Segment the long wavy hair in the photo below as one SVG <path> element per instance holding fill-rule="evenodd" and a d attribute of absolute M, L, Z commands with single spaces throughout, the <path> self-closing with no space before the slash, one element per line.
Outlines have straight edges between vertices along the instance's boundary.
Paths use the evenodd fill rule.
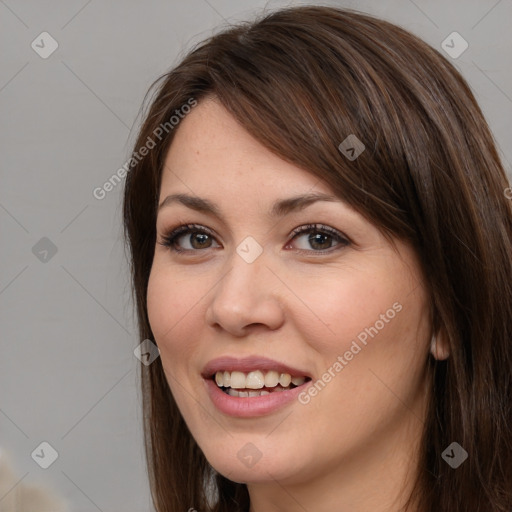
<path fill-rule="evenodd" d="M 444 331 L 451 355 L 446 361 L 428 359 L 430 397 L 417 468 L 417 479 L 408 503 L 420 512 L 508 512 L 512 511 L 512 200 L 507 199 L 508 181 L 489 127 L 466 81 L 448 60 L 416 36 L 388 22 L 351 10 L 305 5 L 262 14 L 257 20 L 229 27 L 194 47 L 178 65 L 155 82 L 133 154 L 153 141 L 155 146 L 133 162 L 127 175 L 124 194 L 124 227 L 131 265 L 134 298 L 141 340 L 154 339 L 148 319 L 146 293 L 156 240 L 156 214 L 164 159 L 178 127 L 168 121 L 174 115 L 188 111 L 184 107 L 213 94 L 252 136 L 278 156 L 328 182 L 337 195 L 392 239 L 396 238 L 412 244 L 422 264 L 433 314 L 433 332 Z M 250 509 L 247 485 L 229 481 L 210 466 L 190 433 L 174 400 L 159 358 L 149 366 L 141 365 L 145 445 L 152 497 L 157 511 L 246 512 Z M 344 157 L 337 146 L 353 133 L 367 148 L 355 161 Z M 469 455 L 462 465 L 453 470 L 440 455 L 455 440 Z"/>

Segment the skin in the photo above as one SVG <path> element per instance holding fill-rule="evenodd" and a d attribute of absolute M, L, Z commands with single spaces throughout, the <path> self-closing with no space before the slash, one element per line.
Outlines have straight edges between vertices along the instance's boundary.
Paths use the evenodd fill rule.
<path fill-rule="evenodd" d="M 247 483 L 251 498 L 251 512 L 304 511 L 395 512 L 406 497 L 412 481 L 428 395 L 426 367 L 431 337 L 428 302 L 417 258 L 411 247 L 397 240 L 393 248 L 378 229 L 345 203 L 321 201 L 278 219 L 267 215 L 276 200 L 312 192 L 334 193 L 329 186 L 313 175 L 277 157 L 248 134 L 214 98 L 201 101 L 180 124 L 166 159 L 161 186 L 160 203 L 168 194 L 183 193 L 204 197 L 217 204 L 224 220 L 177 203 L 162 207 L 157 218 L 157 242 L 148 287 L 148 314 L 168 383 L 189 429 L 212 466 L 230 480 Z M 218 411 L 209 398 L 200 373 L 207 362 L 216 357 L 262 355 L 307 371 L 317 380 L 346 352 L 359 334 L 376 323 L 397 302 L 403 307 L 331 380 L 328 384 L 305 405 L 296 401 L 271 414 L 252 419 L 233 418 Z M 189 233 L 180 238 L 177 246 L 190 251 L 179 254 L 160 244 L 171 229 L 190 222 L 213 230 L 213 237 Z M 315 229 L 292 238 L 293 229 L 308 224 L 320 224 L 334 228 L 351 241 L 347 246 L 328 236 L 316 244 L 307 241 Z M 235 250 L 247 236 L 252 236 L 264 250 L 250 265 Z M 250 441 L 261 453 L 261 459 L 250 469 L 236 455 Z"/>

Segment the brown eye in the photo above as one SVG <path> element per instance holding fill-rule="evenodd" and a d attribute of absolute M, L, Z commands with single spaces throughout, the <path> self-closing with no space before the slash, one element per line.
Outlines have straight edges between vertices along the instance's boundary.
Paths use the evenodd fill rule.
<path fill-rule="evenodd" d="M 215 239 L 211 233 L 206 228 L 193 225 L 185 225 L 177 228 L 163 238 L 161 244 L 177 252 L 194 251 L 212 248 L 212 243 Z"/>
<path fill-rule="evenodd" d="M 183 235 L 177 239 L 184 237 L 185 236 L 189 237 L 189 244 L 195 249 L 199 249 L 208 248 L 211 244 L 212 239 L 209 235 L 201 232 L 195 232 L 188 235 Z"/>
<path fill-rule="evenodd" d="M 335 247 L 349 245 L 349 241 L 336 230 L 327 226 L 315 225 L 306 225 L 308 226 L 303 226 L 294 231 L 293 240 L 303 240 L 297 248 L 301 251 L 316 252 L 327 252 Z M 290 247 L 291 243 L 287 246 Z"/>

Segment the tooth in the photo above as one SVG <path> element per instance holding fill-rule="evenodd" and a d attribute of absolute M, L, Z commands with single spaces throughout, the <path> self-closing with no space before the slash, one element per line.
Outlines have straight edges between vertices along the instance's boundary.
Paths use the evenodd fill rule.
<path fill-rule="evenodd" d="M 244 373 L 237 371 L 233 371 L 231 374 L 231 380 L 230 384 L 231 388 L 245 388 L 246 386 L 246 377 Z"/>
<path fill-rule="evenodd" d="M 281 373 L 280 377 L 279 378 L 279 383 L 282 387 L 286 387 L 290 385 L 291 381 L 291 375 L 286 373 Z"/>
<path fill-rule="evenodd" d="M 291 383 L 292 383 L 297 386 L 298 386 L 302 385 L 305 381 L 305 378 L 303 377 L 295 377 L 291 378 Z M 225 383 L 225 380 L 224 381 Z"/>
<path fill-rule="evenodd" d="M 237 397 L 239 396 L 239 392 L 232 388 L 229 388 L 228 390 L 228 394 L 231 396 Z"/>
<path fill-rule="evenodd" d="M 260 393 L 261 397 L 262 396 L 270 394 L 270 392 L 265 390 L 262 390 Z"/>
<path fill-rule="evenodd" d="M 282 387 L 278 386 L 274 388 L 274 392 L 281 392 L 285 390 Z"/>
<path fill-rule="evenodd" d="M 249 397 L 255 397 L 260 396 L 261 391 L 249 391 L 248 394 Z"/>
<path fill-rule="evenodd" d="M 305 377 L 294 377 L 292 378 L 290 374 L 284 373 L 279 374 L 277 371 L 269 371 L 264 374 L 263 371 L 255 370 L 246 374 L 239 371 L 228 372 L 230 371 L 218 371 L 215 375 L 215 382 L 220 387 L 242 389 L 262 389 L 263 387 L 272 388 L 279 387 L 278 391 L 282 391 L 282 388 L 288 388 L 292 382 L 296 387 L 301 385 L 306 381 Z M 247 395 L 250 396 L 261 396 L 259 395 Z M 231 396 L 240 396 L 231 394 Z M 264 394 L 268 394 L 267 390 Z"/>
<path fill-rule="evenodd" d="M 249 372 L 246 378 L 246 382 L 245 387 L 252 389 L 260 389 L 264 387 L 265 383 L 264 376 L 261 371 L 257 370 L 258 371 L 253 371 Z"/>
<path fill-rule="evenodd" d="M 240 391 L 238 394 L 239 397 L 248 397 L 249 395 L 249 393 L 245 391 Z"/>
<path fill-rule="evenodd" d="M 267 372 L 264 379 L 265 387 L 275 387 L 279 382 L 279 376 L 278 372 L 274 371 L 270 371 L 268 372 Z"/>

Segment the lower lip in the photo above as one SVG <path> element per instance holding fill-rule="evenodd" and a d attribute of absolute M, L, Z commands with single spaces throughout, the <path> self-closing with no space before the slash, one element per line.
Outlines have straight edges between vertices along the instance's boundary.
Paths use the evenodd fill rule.
<path fill-rule="evenodd" d="M 284 407 L 291 402 L 298 399 L 297 397 L 311 381 L 306 382 L 302 385 L 286 391 L 275 391 L 263 396 L 238 398 L 231 396 L 226 393 L 211 379 L 204 379 L 210 399 L 219 411 L 229 416 L 247 418 L 267 415 Z"/>

